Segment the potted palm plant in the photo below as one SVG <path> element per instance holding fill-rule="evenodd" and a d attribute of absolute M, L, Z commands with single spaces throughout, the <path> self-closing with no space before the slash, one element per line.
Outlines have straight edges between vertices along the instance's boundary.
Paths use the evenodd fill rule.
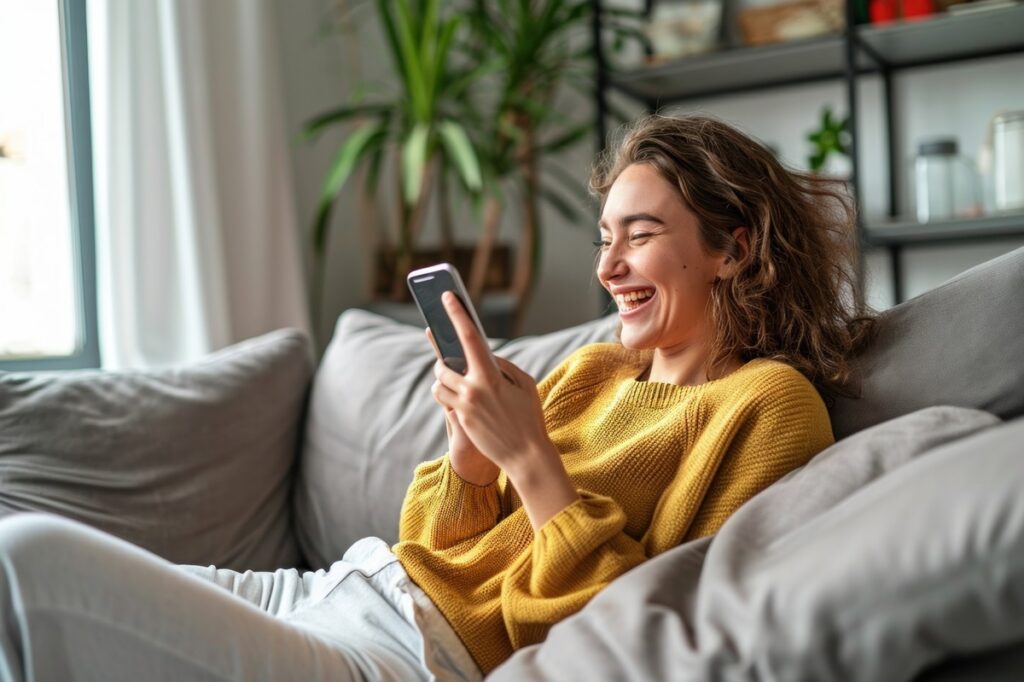
<path fill-rule="evenodd" d="M 472 254 L 468 279 L 471 297 L 479 304 L 487 284 L 494 282 L 495 251 L 516 254 L 509 285 L 513 307 L 510 331 L 515 334 L 534 289 L 541 250 L 540 205 L 545 201 L 572 222 L 578 222 L 580 202 L 590 203 L 581 182 L 545 161 L 587 138 L 593 129 L 592 118 L 582 121 L 560 112 L 554 100 L 562 84 L 576 87 L 590 97 L 593 86 L 592 46 L 587 36 L 594 4 L 589 0 L 475 0 L 445 4 L 443 16 L 439 0 L 377 0 L 375 5 L 399 84 L 395 97 L 379 101 L 348 104 L 317 117 L 305 126 L 304 135 L 309 140 L 330 126 L 358 122 L 341 144 L 325 182 L 314 227 L 314 289 L 318 311 L 329 218 L 338 194 L 358 166 L 365 166 L 365 191 L 376 195 L 384 159 L 389 154 L 402 193 L 395 207 L 398 235 L 393 248 L 377 253 L 378 276 L 390 282 L 389 297 L 402 301 L 407 293 L 403 276 L 415 265 L 414 254 L 430 196 L 436 194 L 440 210 L 441 258 L 452 259 L 451 200 L 456 190 L 472 204 L 481 229 Z M 519 228 L 515 248 L 497 243 L 499 227 L 508 206 L 515 205 Z M 615 29 L 617 45 L 624 37 L 642 35 L 624 24 Z M 637 19 L 640 13 L 617 10 L 612 14 Z"/>
<path fill-rule="evenodd" d="M 449 56 L 462 19 L 457 16 L 444 17 L 439 14 L 440 0 L 377 0 L 376 9 L 397 76 L 398 89 L 392 97 L 342 106 L 315 117 L 304 126 L 302 139 L 311 140 L 333 125 L 355 124 L 337 149 L 337 153 L 323 184 L 313 232 L 315 310 L 319 310 L 330 218 L 340 192 L 358 167 L 365 167 L 365 192 L 377 194 L 382 166 L 391 165 L 399 187 L 394 209 L 397 234 L 392 244 L 384 244 L 385 255 L 377 260 L 391 268 L 390 296 L 398 300 L 405 297 L 404 273 L 408 272 L 435 179 L 454 171 L 466 192 L 473 196 L 483 188 L 478 154 L 460 120 L 458 103 L 474 80 L 478 67 L 454 68 Z"/>
<path fill-rule="evenodd" d="M 486 179 L 482 229 L 469 279 L 470 296 L 480 298 L 503 210 L 515 206 L 519 228 L 512 279 L 513 331 L 518 330 L 536 284 L 542 247 L 541 205 L 547 204 L 573 224 L 590 229 L 593 221 L 581 221 L 579 208 L 591 205 L 581 181 L 550 161 L 594 134 L 593 116 L 585 113 L 583 118 L 566 114 L 556 100 L 565 85 L 578 91 L 588 100 L 594 92 L 594 69 L 591 20 L 597 4 L 589 0 L 473 0 L 464 11 L 470 27 L 466 43 L 459 45 L 469 63 L 496 65 L 479 75 L 490 87 L 475 88 L 465 104 L 469 133 L 475 137 Z M 607 24 L 615 39 L 614 49 L 623 49 L 626 39 L 646 40 L 640 30 L 631 23 L 643 20 L 642 12 L 606 8 Z"/>
<path fill-rule="evenodd" d="M 467 100 L 466 109 L 488 179 L 483 224 L 468 283 L 471 297 L 479 299 L 504 210 L 508 204 L 506 197 L 512 196 L 518 206 L 519 229 L 512 288 L 516 329 L 532 292 L 541 248 L 540 201 L 545 198 L 574 221 L 576 217 L 573 205 L 553 185 L 542 182 L 542 161 L 546 156 L 565 149 L 584 138 L 593 128 L 592 121 L 578 122 L 562 115 L 553 107 L 553 99 L 564 78 L 583 56 L 570 42 L 581 28 L 589 10 L 589 3 L 560 0 L 476 0 L 466 9 L 471 31 L 463 48 L 469 62 L 478 63 L 496 62 L 500 66 L 487 74 L 492 86 L 475 91 L 481 95 Z M 556 183 L 565 179 L 562 175 L 552 175 Z"/>

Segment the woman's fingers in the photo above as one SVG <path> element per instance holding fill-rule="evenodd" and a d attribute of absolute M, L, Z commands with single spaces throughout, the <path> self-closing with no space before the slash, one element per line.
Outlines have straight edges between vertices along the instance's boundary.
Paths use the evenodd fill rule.
<path fill-rule="evenodd" d="M 434 338 L 432 332 L 429 327 L 424 329 L 425 333 L 438 358 L 441 358 L 441 354 Z"/>
<path fill-rule="evenodd" d="M 492 359 L 493 355 L 469 314 L 453 292 L 447 290 L 442 296 L 442 301 L 465 353 L 468 367 L 472 370 L 486 373 L 495 367 Z"/>
<path fill-rule="evenodd" d="M 448 387 L 438 380 L 431 386 L 431 391 L 436 401 L 444 407 L 448 411 L 454 410 L 458 401 L 458 395 L 455 391 Z"/>
<path fill-rule="evenodd" d="M 441 359 L 434 362 L 434 375 L 436 380 L 453 391 L 457 391 L 461 383 L 464 379 L 463 375 L 447 366 Z"/>

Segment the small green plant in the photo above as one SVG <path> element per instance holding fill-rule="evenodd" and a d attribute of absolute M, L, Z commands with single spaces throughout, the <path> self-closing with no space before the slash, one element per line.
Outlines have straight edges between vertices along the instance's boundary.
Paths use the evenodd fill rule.
<path fill-rule="evenodd" d="M 835 117 L 830 107 L 823 107 L 820 127 L 807 135 L 807 140 L 814 145 L 812 154 L 808 156 L 808 162 L 810 169 L 814 172 L 819 172 L 825 165 L 829 157 L 835 154 L 842 156 L 849 156 L 851 140 L 849 128 L 849 117 L 840 120 Z"/>

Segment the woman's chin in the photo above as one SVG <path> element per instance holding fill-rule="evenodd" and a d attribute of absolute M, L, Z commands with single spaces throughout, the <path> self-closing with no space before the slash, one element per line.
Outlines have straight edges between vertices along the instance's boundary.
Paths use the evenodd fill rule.
<path fill-rule="evenodd" d="M 619 337 L 620 343 L 626 348 L 632 350 L 644 350 L 650 347 L 649 343 L 643 335 L 629 329 L 624 326 Z"/>

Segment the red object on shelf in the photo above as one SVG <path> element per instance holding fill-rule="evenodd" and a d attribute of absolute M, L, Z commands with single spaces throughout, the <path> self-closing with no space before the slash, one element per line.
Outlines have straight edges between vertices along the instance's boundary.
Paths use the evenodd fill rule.
<path fill-rule="evenodd" d="M 935 12 L 934 0 L 902 0 L 902 16 L 906 19 L 920 18 L 929 16 Z"/>
<path fill-rule="evenodd" d="M 869 14 L 871 23 L 876 24 L 891 22 L 897 19 L 899 15 L 898 12 L 897 0 L 870 0 L 869 9 Z"/>

